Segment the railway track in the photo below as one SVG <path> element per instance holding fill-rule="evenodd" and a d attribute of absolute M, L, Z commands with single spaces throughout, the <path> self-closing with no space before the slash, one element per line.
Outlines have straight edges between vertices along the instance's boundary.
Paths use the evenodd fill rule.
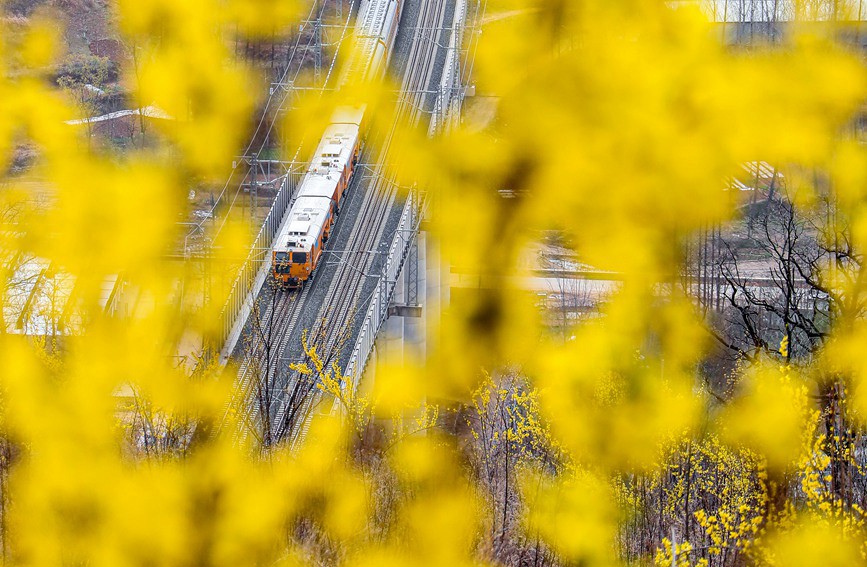
<path fill-rule="evenodd" d="M 244 438 L 251 431 L 255 431 L 253 404 L 248 403 L 259 384 L 254 382 L 256 365 L 261 366 L 261 358 L 269 358 L 262 354 L 270 350 L 270 337 L 279 337 L 279 352 L 283 352 L 306 302 L 307 293 L 303 290 L 300 294 L 277 297 L 274 289 L 266 289 L 268 281 L 259 292 L 255 302 L 257 308 L 255 313 L 251 312 L 246 323 L 247 331 L 242 330 L 242 335 L 238 342 L 226 342 L 233 349 L 226 355 L 240 361 L 232 395 L 224 408 L 220 429 L 225 429 L 233 412 L 239 414 L 241 427 L 232 433 L 236 440 Z M 255 140 L 261 129 L 265 127 L 264 139 L 268 140 L 274 129 L 275 121 L 266 124 L 265 117 L 274 100 L 279 108 L 288 98 L 288 90 L 278 89 L 270 95 L 265 109 L 250 143 L 243 154 L 250 154 Z M 299 34 L 293 47 L 290 62 L 279 80 L 279 84 L 292 83 L 297 79 L 303 67 L 303 57 L 295 57 L 301 47 Z M 350 27 L 350 20 L 356 12 L 357 0 L 352 0 L 337 45 L 337 50 L 329 65 L 323 86 L 327 85 L 335 68 L 337 55 Z M 267 338 L 250 332 L 252 317 L 257 317 L 261 321 L 277 321 L 277 328 L 269 327 Z M 302 139 L 291 160 L 297 160 L 304 146 Z M 258 156 L 266 145 L 264 140 L 254 154 Z M 318 7 L 320 19 L 325 9 L 325 2 Z M 314 4 L 307 19 L 312 21 L 313 11 L 318 8 Z M 221 194 L 221 199 L 231 181 L 231 176 Z M 305 47 L 309 50 L 311 39 Z M 264 313 L 258 313 L 264 305 Z M 267 257 L 267 251 L 261 253 Z"/>
<path fill-rule="evenodd" d="M 401 88 L 401 92 L 390 131 L 382 146 L 381 157 L 375 171 L 374 180 L 368 187 L 358 219 L 349 237 L 346 256 L 338 265 L 337 270 L 315 320 L 310 336 L 325 338 L 316 348 L 326 361 L 335 361 L 340 355 L 342 331 L 349 325 L 354 314 L 367 311 L 362 295 L 366 278 L 382 276 L 376 271 L 377 257 L 366 252 L 376 249 L 384 237 L 388 219 L 398 199 L 396 186 L 382 165 L 386 162 L 399 163 L 399 124 L 406 123 L 417 128 L 427 112 L 429 94 L 437 60 L 438 36 L 447 12 L 448 2 L 444 0 L 427 0 L 422 3 Z M 290 373 L 285 398 L 276 410 L 274 428 L 279 438 L 288 438 L 294 441 L 305 434 L 319 397 L 314 383 L 297 373 Z M 331 332 L 322 332 L 327 324 Z"/>
<path fill-rule="evenodd" d="M 399 195 L 383 164 L 400 158 L 399 124 L 419 125 L 431 109 L 430 89 L 437 65 L 438 46 L 448 42 L 448 36 L 441 31 L 451 0 L 420 0 L 399 97 L 390 131 L 381 143 L 369 145 L 380 147 L 372 181 L 362 184 L 361 175 L 355 174 L 350 190 L 350 199 L 362 199 L 351 226 L 339 222 L 333 239 L 349 227 L 350 231 L 342 248 L 345 252 L 330 278 L 324 274 L 326 266 L 320 265 L 313 278 L 298 292 L 283 292 L 275 289 L 263 290 L 258 299 L 257 320 L 248 325 L 246 348 L 236 348 L 235 358 L 240 360 L 235 397 L 226 413 L 237 411 L 239 428 L 232 433 L 236 441 L 243 441 L 249 434 L 270 436 L 265 443 L 286 439 L 292 440 L 305 431 L 318 399 L 315 383 L 289 370 L 289 364 L 301 358 L 290 353 L 300 351 L 300 324 L 309 329 L 309 336 L 326 361 L 338 360 L 342 346 L 340 338 L 351 325 L 355 314 L 366 312 L 365 283 L 380 274 L 382 259 L 369 252 L 391 235 L 386 233 L 390 218 L 398 207 Z M 327 285 L 324 297 L 312 291 Z M 316 313 L 310 325 L 310 313 Z M 270 421 L 270 427 L 265 427 L 263 421 Z"/>

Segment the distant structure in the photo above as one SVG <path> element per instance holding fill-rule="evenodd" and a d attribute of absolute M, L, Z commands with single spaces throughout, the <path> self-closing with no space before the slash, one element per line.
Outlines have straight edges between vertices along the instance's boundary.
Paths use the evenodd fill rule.
<path fill-rule="evenodd" d="M 71 120 L 64 122 L 68 125 L 77 126 L 89 126 L 94 134 L 109 137 L 118 138 L 131 137 L 141 133 L 142 117 L 148 120 L 170 120 L 174 118 L 157 107 L 152 105 L 143 108 L 122 110 L 94 117 Z"/>
<path fill-rule="evenodd" d="M 80 334 L 84 325 L 82 306 L 76 285 L 78 280 L 72 275 L 56 267 L 46 260 L 38 257 L 23 257 L 19 255 L 13 259 L 9 266 L 11 275 L 4 283 L 4 301 L 0 309 L 2 313 L 3 333 L 55 339 Z M 127 315 L 118 311 L 130 310 L 129 305 L 122 305 L 121 296 L 125 286 L 122 277 L 116 275 L 104 278 L 99 303 L 106 316 Z"/>
<path fill-rule="evenodd" d="M 798 21 L 805 22 L 847 22 L 863 21 L 867 16 L 867 0 L 839 0 L 807 3 L 794 0 L 670 0 L 667 4 L 672 7 L 687 6 L 699 6 L 714 22 L 743 23 L 786 22 Z"/>
<path fill-rule="evenodd" d="M 711 21 L 720 24 L 720 32 L 726 45 L 749 45 L 753 43 L 776 43 L 784 40 L 788 30 L 796 21 L 799 26 L 813 26 L 818 29 L 825 28 L 830 29 L 846 43 L 859 46 L 863 50 L 867 50 L 867 0 L 836 0 L 832 2 L 803 3 L 792 0 L 669 0 L 668 5 L 674 8 L 698 6 Z"/>
<path fill-rule="evenodd" d="M 126 58 L 126 51 L 122 42 L 116 39 L 106 38 L 90 42 L 88 46 L 90 53 L 95 56 L 104 57 L 108 58 L 115 65 L 120 66 Z"/>

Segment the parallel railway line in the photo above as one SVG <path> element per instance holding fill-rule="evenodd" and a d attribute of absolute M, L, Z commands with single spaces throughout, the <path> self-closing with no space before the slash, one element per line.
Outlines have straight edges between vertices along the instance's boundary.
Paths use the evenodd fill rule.
<path fill-rule="evenodd" d="M 261 441 L 266 444 L 284 439 L 293 439 L 305 430 L 318 398 L 314 382 L 288 370 L 290 362 L 300 360 L 287 353 L 300 350 L 300 327 L 315 308 L 315 317 L 309 325 L 309 337 L 325 361 L 339 360 L 343 346 L 341 338 L 352 324 L 354 315 L 365 310 L 371 277 L 381 277 L 382 259 L 371 253 L 385 239 L 399 209 L 400 196 L 383 163 L 399 160 L 399 124 L 408 123 L 413 127 L 418 126 L 428 111 L 430 87 L 436 71 L 439 39 L 451 0 L 422 0 L 408 53 L 406 67 L 391 129 L 382 142 L 372 181 L 364 185 L 356 174 L 348 198 L 362 201 L 352 224 L 338 223 L 333 239 L 337 240 L 348 228 L 342 260 L 335 267 L 329 281 L 325 266 L 320 266 L 314 276 L 300 291 L 285 293 L 265 288 L 259 298 L 258 330 L 248 337 L 248 348 L 236 348 L 236 358 L 242 359 L 237 378 L 238 391 L 233 409 L 241 414 L 241 427 L 235 434 L 238 440 L 260 432 L 269 437 Z M 318 298 L 314 288 L 326 286 L 325 295 Z"/>
<path fill-rule="evenodd" d="M 366 193 L 359 219 L 350 235 L 347 250 L 353 251 L 353 257 L 341 261 L 317 316 L 310 336 L 323 336 L 323 325 L 328 325 L 333 331 L 324 334 L 324 344 L 319 345 L 324 361 L 336 360 L 340 354 L 339 336 L 355 312 L 364 312 L 365 306 L 361 301 L 366 279 L 373 271 L 377 278 L 383 276 L 376 270 L 377 257 L 363 252 L 374 249 L 382 241 L 389 216 L 397 207 L 398 196 L 393 177 L 384 168 L 381 159 L 376 168 L 373 182 Z M 422 3 L 417 27 L 412 40 L 407 66 L 391 129 L 382 145 L 381 156 L 394 163 L 399 163 L 399 152 L 393 149 L 399 146 L 400 124 L 407 123 L 412 127 L 417 127 L 425 114 L 426 98 L 436 65 L 438 44 L 436 36 L 446 15 L 448 4 L 445 0 L 429 0 Z M 279 437 L 287 436 L 294 440 L 305 433 L 318 397 L 313 383 L 294 373 L 290 378 L 288 403 L 282 404 L 276 412 L 275 427 Z"/>

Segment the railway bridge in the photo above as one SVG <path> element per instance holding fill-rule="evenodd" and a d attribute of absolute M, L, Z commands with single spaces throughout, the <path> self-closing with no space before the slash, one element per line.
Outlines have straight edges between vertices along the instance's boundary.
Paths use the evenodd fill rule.
<path fill-rule="evenodd" d="M 420 228 L 427 202 L 423 187 L 401 188 L 386 163 L 400 163 L 400 123 L 427 130 L 431 135 L 458 120 L 465 83 L 461 62 L 470 51 L 463 43 L 467 34 L 467 0 L 405 0 L 390 62 L 393 75 L 401 80 L 392 128 L 380 138 L 368 140 L 351 181 L 337 221 L 314 275 L 297 291 L 278 289 L 269 274 L 271 254 L 261 253 L 285 221 L 303 174 L 288 164 L 273 208 L 254 247 L 256 259 L 242 270 L 242 290 L 227 302 L 222 360 L 235 360 L 238 368 L 236 396 L 227 410 L 244 416 L 237 437 L 256 435 L 263 444 L 302 437 L 320 399 L 314 383 L 290 369 L 290 364 L 306 360 L 301 337 L 314 344 L 324 360 L 338 362 L 347 376 L 358 378 L 378 350 L 385 352 L 377 336 L 387 336 L 388 353 L 395 353 L 395 341 L 423 351 L 425 336 L 422 312 L 438 306 L 437 269 L 428 269 L 432 247 Z M 355 35 L 364 38 L 378 34 L 378 16 L 387 12 L 381 0 L 366 0 L 359 5 Z M 482 8 L 481 1 L 471 8 L 476 16 Z M 370 55 L 363 45 L 356 53 Z"/>

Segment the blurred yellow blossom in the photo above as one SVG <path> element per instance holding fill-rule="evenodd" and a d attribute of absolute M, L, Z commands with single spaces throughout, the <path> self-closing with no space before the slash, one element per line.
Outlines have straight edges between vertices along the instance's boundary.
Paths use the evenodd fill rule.
<path fill-rule="evenodd" d="M 273 151 L 287 161 L 315 142 L 337 104 L 366 105 L 371 146 L 393 129 L 403 137 L 386 170 L 399 186 L 423 189 L 431 196 L 426 236 L 446 266 L 441 275 L 475 282 L 467 289 L 451 290 L 440 320 L 428 321 L 426 356 L 378 367 L 373 387 L 367 390 L 304 335 L 305 362 L 279 360 L 326 401 L 310 410 L 309 431 L 270 443 L 236 432 L 248 430 L 245 391 L 233 391 L 238 364 L 222 368 L 208 339 L 222 323 L 219 314 L 256 224 L 215 206 L 204 215 L 223 230 L 205 258 L 196 258 L 190 240 L 212 238 L 204 227 L 184 221 L 197 191 L 231 171 L 271 79 L 240 60 L 230 46 L 290 31 L 321 3 L 263 0 L 119 0 L 112 8 L 119 31 L 119 86 L 134 104 L 159 114 L 154 130 L 121 150 L 92 144 L 90 111 L 54 81 L 65 42 L 88 48 L 43 13 L 18 12 L 21 2 L 0 4 L 0 299 L 14 305 L 16 286 L 36 288 L 70 273 L 76 295 L 51 336 L 26 337 L 4 303 L 0 336 L 0 547 L 9 565 L 304 565 L 645 564 L 724 564 L 751 561 L 783 565 L 850 565 L 864 560 L 863 434 L 853 419 L 867 412 L 863 268 L 867 221 L 863 110 L 867 86 L 863 56 L 815 23 L 791 24 L 778 44 L 727 45 L 734 24 L 712 24 L 697 6 L 654 0 L 585 1 L 491 0 L 464 39 L 472 44 L 467 106 L 486 107 L 490 122 L 465 124 L 430 140 L 419 127 L 391 123 L 397 80 L 299 96 L 289 116 L 268 115 L 290 143 Z M 816 274 L 785 274 L 799 291 L 823 277 L 796 315 L 831 313 L 814 332 L 816 349 L 797 361 L 795 338 L 765 350 L 772 361 L 742 350 L 714 385 L 703 374 L 715 353 L 714 316 L 694 299 L 689 250 L 703 233 L 754 213 L 730 181 L 757 159 L 781 168 L 794 208 L 832 203 L 824 222 L 807 227 L 822 267 Z M 546 325 L 539 293 L 525 289 L 539 269 L 525 260 L 554 234 L 558 253 L 607 289 L 555 333 Z M 136 292 L 127 318 L 107 315 L 101 285 L 110 276 Z M 198 338 L 195 370 L 175 360 L 190 337 Z M 23 283 L 11 279 L 34 257 L 46 265 Z M 823 249 L 832 242 L 852 245 L 846 251 Z"/>

